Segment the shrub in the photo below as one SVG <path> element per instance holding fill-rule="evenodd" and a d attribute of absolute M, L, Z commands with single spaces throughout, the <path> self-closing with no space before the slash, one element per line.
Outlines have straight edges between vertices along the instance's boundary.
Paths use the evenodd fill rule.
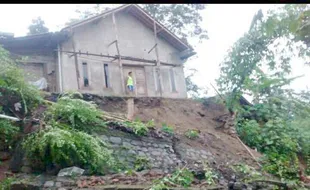
<path fill-rule="evenodd" d="M 0 120 L 0 147 L 3 149 L 10 150 L 13 142 L 15 138 L 19 131 L 19 128 L 15 126 L 13 126 L 11 122 L 7 120 L 1 119 Z"/>
<path fill-rule="evenodd" d="M 173 135 L 174 133 L 174 131 L 172 127 L 166 124 L 163 124 L 161 130 L 166 133 L 170 135 Z"/>
<path fill-rule="evenodd" d="M 5 89 L 12 93 L 15 92 L 19 94 L 21 98 L 24 105 L 25 112 L 26 114 L 28 109 L 30 110 L 37 106 L 42 100 L 42 98 L 40 94 L 40 92 L 35 86 L 28 84 L 25 80 L 23 72 L 20 68 L 19 69 L 13 59 L 10 58 L 10 56 L 9 52 L 4 49 L 0 46 L 0 86 Z"/>
<path fill-rule="evenodd" d="M 208 185 L 212 185 L 215 184 L 215 179 L 219 178 L 218 177 L 211 167 L 207 164 L 209 163 L 204 163 L 205 176 L 206 182 Z"/>
<path fill-rule="evenodd" d="M 55 121 L 59 121 L 62 123 L 69 123 L 72 128 L 88 132 L 91 132 L 95 127 L 103 125 L 103 121 L 99 118 L 102 116 L 102 112 L 98 110 L 95 104 L 79 99 L 72 99 L 66 96 L 64 96 L 59 99 L 57 103 L 53 104 L 49 109 L 47 115 L 49 120 L 50 118 Z"/>
<path fill-rule="evenodd" d="M 0 182 L 0 189 L 3 190 L 10 190 L 11 188 L 11 184 L 17 179 L 9 177 L 7 178 L 6 178 Z"/>
<path fill-rule="evenodd" d="M 148 158 L 143 156 L 139 156 L 137 157 L 136 158 L 136 159 L 134 163 L 134 167 L 136 171 L 141 171 L 146 169 L 150 169 L 151 168 L 150 163 Z"/>
<path fill-rule="evenodd" d="M 171 176 L 167 176 L 161 179 L 156 181 L 150 189 L 151 190 L 155 190 L 170 189 L 168 188 L 172 186 L 170 185 L 177 186 L 181 186 L 186 188 L 190 186 L 192 183 L 194 179 L 194 175 L 187 169 L 181 169 L 183 170 L 177 169 Z"/>
<path fill-rule="evenodd" d="M 106 173 L 109 169 L 113 169 L 115 163 L 110 151 L 105 143 L 99 139 L 91 136 L 83 132 L 78 132 L 74 130 L 65 130 L 57 128 L 50 128 L 34 134 L 29 135 L 23 142 L 23 148 L 25 149 L 27 158 L 31 160 L 34 165 L 38 163 L 44 166 L 54 165 L 64 167 L 74 166 L 78 166 L 88 170 L 91 173 L 97 173 L 102 174 Z"/>
<path fill-rule="evenodd" d="M 154 121 L 152 120 L 148 121 L 146 124 L 139 120 L 135 120 L 137 121 L 129 122 L 124 122 L 125 127 L 131 128 L 136 135 L 138 135 L 142 136 L 147 134 L 150 127 L 154 127 Z"/>
<path fill-rule="evenodd" d="M 299 132 L 289 123 L 277 118 L 272 119 L 274 120 L 270 120 L 261 127 L 254 120 L 246 121 L 239 123 L 238 128 L 238 132 L 240 136 L 246 143 L 252 147 L 256 147 L 257 149 L 265 154 L 263 161 L 263 168 L 269 173 L 277 175 L 283 179 L 287 179 L 291 180 L 298 179 L 298 161 L 297 154 L 300 150 L 301 144 L 298 143 L 298 139 L 296 135 Z"/>
<path fill-rule="evenodd" d="M 186 131 L 185 136 L 190 139 L 193 139 L 198 138 L 199 134 L 199 132 L 197 130 L 193 129 Z"/>

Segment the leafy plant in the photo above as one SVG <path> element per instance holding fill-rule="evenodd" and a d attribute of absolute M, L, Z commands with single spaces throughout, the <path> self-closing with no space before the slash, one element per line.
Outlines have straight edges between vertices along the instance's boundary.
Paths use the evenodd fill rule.
<path fill-rule="evenodd" d="M 150 127 L 154 127 L 154 121 L 152 120 L 148 121 L 146 124 L 139 120 L 135 120 L 137 121 L 129 122 L 130 121 L 122 123 L 127 127 L 132 129 L 135 134 L 138 135 L 142 136 L 147 134 Z"/>
<path fill-rule="evenodd" d="M 75 91 L 67 91 L 62 94 L 58 96 L 60 97 L 58 98 L 64 97 L 68 97 L 72 99 L 83 99 L 83 95 L 79 92 Z"/>
<path fill-rule="evenodd" d="M 209 167 L 208 163 L 204 163 L 205 177 L 206 181 L 208 185 L 212 185 L 215 184 L 215 179 L 219 178 L 218 177 L 216 173 L 215 173 L 211 167 Z"/>
<path fill-rule="evenodd" d="M 0 182 L 0 189 L 3 190 L 10 190 L 11 189 L 11 185 L 15 180 L 16 182 L 16 179 L 11 177 L 7 177 L 9 178 L 6 178 Z"/>
<path fill-rule="evenodd" d="M 72 128 L 89 132 L 93 131 L 97 126 L 103 126 L 103 121 L 100 119 L 102 115 L 102 112 L 98 110 L 96 105 L 90 102 L 85 101 L 80 99 L 72 99 L 66 96 L 62 97 L 54 104 L 48 109 L 47 118 L 56 121 L 63 123 L 69 123 Z"/>
<path fill-rule="evenodd" d="M 184 169 L 179 169 L 174 172 L 171 176 L 167 176 L 155 182 L 150 189 L 151 190 L 156 190 L 169 189 L 169 187 L 176 186 L 189 187 L 192 183 L 194 179 L 194 175 L 187 169 L 186 168 Z"/>
<path fill-rule="evenodd" d="M 2 147 L 4 149 L 10 150 L 13 142 L 15 138 L 19 131 L 19 128 L 13 125 L 12 124 L 10 121 L 2 119 L 0 119 L 0 147 Z"/>
<path fill-rule="evenodd" d="M 173 127 L 166 124 L 163 124 L 161 130 L 166 133 L 170 135 L 173 135 L 174 133 Z"/>
<path fill-rule="evenodd" d="M 42 101 L 42 96 L 41 98 L 40 92 L 36 87 L 29 84 L 25 81 L 24 75 L 23 71 L 19 68 L 14 60 L 10 58 L 10 53 L 4 49 L 0 46 L 0 85 L 2 89 L 3 91 L 3 89 L 9 93 L 17 93 L 22 101 L 23 106 L 25 110 L 25 114 L 26 114 L 34 108 Z"/>
<path fill-rule="evenodd" d="M 190 139 L 193 139 L 198 138 L 199 134 L 199 132 L 197 130 L 193 129 L 186 131 L 185 136 Z"/>
<path fill-rule="evenodd" d="M 241 174 L 241 178 L 243 179 L 240 179 L 244 182 L 248 182 L 252 180 L 261 178 L 262 176 L 262 174 L 260 172 L 256 171 L 256 169 L 252 167 L 245 164 L 236 164 L 238 165 L 234 165 L 231 167 L 236 173 Z"/>
<path fill-rule="evenodd" d="M 102 174 L 106 173 L 109 169 L 113 169 L 115 162 L 110 150 L 107 147 L 106 143 L 95 137 L 93 137 L 83 132 L 79 132 L 74 130 L 66 130 L 57 128 L 49 128 L 30 135 L 24 140 L 23 145 L 27 158 L 32 161 L 33 166 L 35 169 L 36 165 L 45 167 L 51 165 L 65 167 L 74 166 L 78 166 L 83 168 L 89 170 L 90 173 L 97 173 Z"/>
<path fill-rule="evenodd" d="M 136 159 L 134 163 L 134 167 L 136 171 L 141 171 L 146 169 L 150 169 L 151 166 L 150 165 L 149 159 L 146 157 L 142 156 L 138 156 L 137 158 L 136 156 Z"/>

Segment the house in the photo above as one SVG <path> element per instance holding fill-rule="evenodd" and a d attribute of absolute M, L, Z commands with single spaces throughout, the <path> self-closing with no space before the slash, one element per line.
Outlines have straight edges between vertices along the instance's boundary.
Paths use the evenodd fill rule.
<path fill-rule="evenodd" d="M 137 5 L 129 4 L 108 11 L 96 16 L 78 22 L 66 27 L 59 32 L 13 38 L 11 36 L 7 38 L 0 38 L 0 43 L 3 47 L 11 52 L 12 56 L 26 56 L 26 59 L 21 61 L 20 65 L 25 71 L 27 80 L 34 81 L 45 78 L 48 84 L 48 90 L 52 92 L 60 92 L 72 90 L 87 93 L 91 93 L 106 96 L 126 96 L 128 93 L 126 86 L 126 80 L 129 72 L 133 72 L 133 77 L 135 84 L 135 95 L 139 97 L 153 97 L 186 98 L 187 94 L 184 74 L 183 65 L 190 56 L 194 55 L 193 49 L 168 30 Z"/>

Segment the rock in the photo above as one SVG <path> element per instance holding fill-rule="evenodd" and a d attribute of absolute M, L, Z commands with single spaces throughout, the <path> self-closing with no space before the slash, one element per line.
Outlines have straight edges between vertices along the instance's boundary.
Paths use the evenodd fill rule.
<path fill-rule="evenodd" d="M 44 183 L 44 187 L 48 188 L 49 187 L 53 187 L 54 185 L 54 181 L 47 181 Z"/>
<path fill-rule="evenodd" d="M 64 176 L 79 176 L 83 175 L 83 174 L 85 170 L 74 166 L 74 167 L 65 168 L 60 170 L 57 176 L 61 177 Z"/>
<path fill-rule="evenodd" d="M 133 140 L 131 143 L 134 145 L 138 146 L 142 146 L 142 142 Z"/>
<path fill-rule="evenodd" d="M 60 188 L 62 184 L 60 183 L 62 182 L 56 182 L 55 186 L 59 188 L 59 186 Z"/>
<path fill-rule="evenodd" d="M 131 144 L 127 142 L 123 142 L 123 146 L 129 148 L 133 147 L 133 145 L 131 145 Z"/>
<path fill-rule="evenodd" d="M 26 183 L 18 182 L 14 182 L 11 184 L 11 188 L 9 189 L 14 190 L 22 190 L 20 189 L 25 190 L 39 190 L 40 188 L 39 184 L 35 183 L 29 183 L 31 182 Z"/>
<path fill-rule="evenodd" d="M 141 156 L 146 156 L 144 152 L 138 152 L 138 155 Z"/>
<path fill-rule="evenodd" d="M 56 181 L 59 182 L 61 182 L 63 186 L 73 186 L 77 183 L 75 181 L 67 177 L 57 177 Z"/>
<path fill-rule="evenodd" d="M 151 154 L 157 156 L 159 156 L 161 153 L 162 152 L 156 151 L 152 151 Z"/>
<path fill-rule="evenodd" d="M 246 190 L 247 189 L 246 185 L 240 182 L 235 182 L 234 185 L 234 190 Z"/>
<path fill-rule="evenodd" d="M 26 173 L 28 174 L 32 172 L 32 171 L 31 167 L 27 166 L 22 166 L 21 171 L 21 172 Z"/>
<path fill-rule="evenodd" d="M 119 137 L 110 137 L 110 141 L 115 144 L 121 144 L 122 143 L 122 139 Z"/>

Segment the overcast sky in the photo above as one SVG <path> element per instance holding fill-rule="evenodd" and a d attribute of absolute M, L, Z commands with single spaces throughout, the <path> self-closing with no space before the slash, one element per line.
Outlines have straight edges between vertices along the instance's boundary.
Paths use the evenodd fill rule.
<path fill-rule="evenodd" d="M 275 5 L 249 4 L 219 4 L 217 5 L 213 4 L 207 6 L 206 10 L 202 13 L 203 19 L 203 25 L 207 30 L 209 34 L 209 39 L 200 44 L 196 45 L 197 58 L 186 63 L 186 68 L 194 68 L 198 70 L 198 72 L 193 79 L 195 83 L 202 87 L 208 87 L 209 89 L 208 95 L 214 95 L 215 93 L 210 84 L 211 81 L 215 86 L 214 80 L 219 76 L 219 64 L 224 58 L 230 46 L 248 30 L 254 14 L 261 8 L 265 10 L 270 8 Z M 0 7 L 0 31 L 13 33 L 17 36 L 23 36 L 27 34 L 28 30 L 27 28 L 31 22 L 32 19 L 40 16 L 45 22 L 50 31 L 59 31 L 69 19 L 76 16 L 75 12 L 76 8 L 84 9 L 84 10 L 94 5 L 79 4 L 81 5 L 69 4 L 16 4 L 12 5 L 6 4 L 2 4 Z M 300 61 L 296 60 L 294 63 L 293 75 L 300 75 L 309 73 L 310 69 L 302 64 Z M 308 80 L 310 82 L 310 77 L 307 76 L 297 80 L 293 83 L 293 87 L 298 90 L 306 88 Z"/>

